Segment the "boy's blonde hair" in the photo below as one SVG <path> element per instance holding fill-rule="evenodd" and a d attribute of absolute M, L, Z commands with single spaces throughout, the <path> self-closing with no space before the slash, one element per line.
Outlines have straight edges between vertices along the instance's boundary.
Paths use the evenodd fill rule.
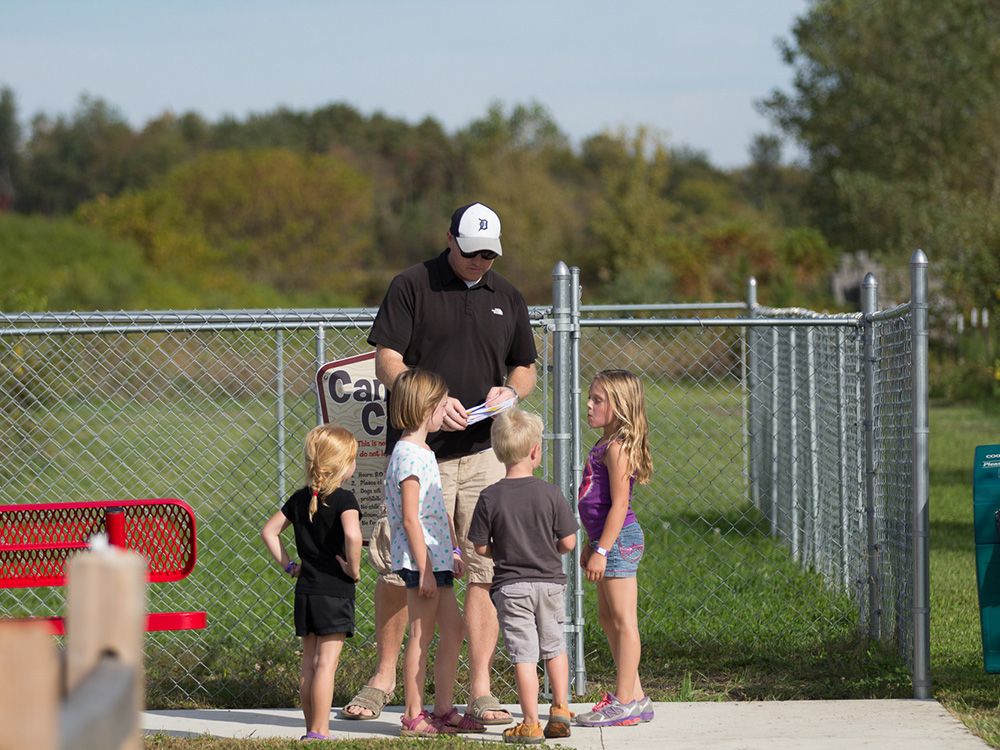
<path fill-rule="evenodd" d="M 499 460 L 507 466 L 514 465 L 527 458 L 533 448 L 541 443 L 544 426 L 543 421 L 538 415 L 516 408 L 503 412 L 494 419 L 491 429 L 491 441 L 494 452 Z"/>
<path fill-rule="evenodd" d="M 356 459 L 358 444 L 354 436 L 346 429 L 336 424 L 330 423 L 313 428 L 307 435 L 304 442 L 305 473 L 312 493 L 309 509 L 310 522 L 318 508 L 319 497 L 329 495 L 339 487 L 345 479 L 351 464 Z"/>
<path fill-rule="evenodd" d="M 628 370 L 614 369 L 598 372 L 593 381 L 600 384 L 607 391 L 613 416 L 613 433 L 610 440 L 620 441 L 630 472 L 640 484 L 646 484 L 651 478 L 653 467 L 648 441 L 648 424 L 642 380 Z"/>
<path fill-rule="evenodd" d="M 390 391 L 389 416 L 392 426 L 401 430 L 416 430 L 422 425 L 428 414 L 448 393 L 446 381 L 440 374 L 417 368 L 403 370 L 396 378 Z"/>

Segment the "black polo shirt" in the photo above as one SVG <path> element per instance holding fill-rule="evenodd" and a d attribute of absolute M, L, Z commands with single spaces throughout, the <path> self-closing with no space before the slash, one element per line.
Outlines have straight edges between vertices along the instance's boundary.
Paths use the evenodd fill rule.
<path fill-rule="evenodd" d="M 503 384 L 509 368 L 534 364 L 537 354 L 526 304 L 520 292 L 508 281 L 491 269 L 471 288 L 455 274 L 448 262 L 446 249 L 440 256 L 406 269 L 394 278 L 381 304 L 368 339 L 369 345 L 380 345 L 401 353 L 405 364 L 439 373 L 447 380 L 450 394 L 468 408 L 483 402 L 490 388 Z M 429 437 L 428 443 L 440 460 L 469 455 L 490 447 L 491 420 L 484 420 L 460 432 L 439 432 Z M 387 453 L 401 435 L 387 421 Z"/>

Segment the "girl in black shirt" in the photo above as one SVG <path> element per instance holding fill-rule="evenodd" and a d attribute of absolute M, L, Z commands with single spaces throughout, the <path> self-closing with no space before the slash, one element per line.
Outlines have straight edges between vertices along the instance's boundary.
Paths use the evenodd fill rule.
<path fill-rule="evenodd" d="M 312 429 L 305 438 L 305 469 L 309 484 L 297 490 L 263 527 L 261 535 L 269 552 L 285 573 L 296 580 L 294 614 L 296 633 L 304 641 L 299 689 L 307 730 L 302 739 L 327 739 L 336 670 L 345 638 L 354 636 L 355 584 L 360 577 L 360 558 L 362 543 L 359 505 L 354 494 L 340 487 L 355 471 L 358 443 L 351 433 L 338 425 L 328 424 Z M 293 527 L 300 564 L 291 560 L 280 536 L 289 526 Z"/>

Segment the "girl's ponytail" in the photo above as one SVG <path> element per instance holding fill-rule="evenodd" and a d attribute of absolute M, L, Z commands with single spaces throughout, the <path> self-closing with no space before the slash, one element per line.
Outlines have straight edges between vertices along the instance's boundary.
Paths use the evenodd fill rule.
<path fill-rule="evenodd" d="M 321 502 L 320 496 L 329 495 L 337 489 L 348 475 L 351 465 L 357 454 L 357 441 L 349 431 L 335 424 L 327 424 L 311 429 L 305 440 L 305 472 L 312 495 L 309 507 L 309 517 L 311 521 Z"/>
<path fill-rule="evenodd" d="M 309 506 L 309 520 L 312 521 L 314 515 L 318 509 L 318 490 L 313 487 L 311 494 L 311 498 Z"/>

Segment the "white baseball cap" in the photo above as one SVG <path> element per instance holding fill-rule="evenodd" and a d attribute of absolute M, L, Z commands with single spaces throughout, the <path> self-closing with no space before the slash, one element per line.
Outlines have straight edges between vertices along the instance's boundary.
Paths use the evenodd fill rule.
<path fill-rule="evenodd" d="M 450 232 L 454 237 L 461 251 L 468 253 L 473 253 L 483 250 L 494 251 L 499 256 L 503 254 L 500 241 L 501 225 L 499 218 L 493 210 L 480 203 L 473 203 L 459 208 L 452 214 Z"/>

